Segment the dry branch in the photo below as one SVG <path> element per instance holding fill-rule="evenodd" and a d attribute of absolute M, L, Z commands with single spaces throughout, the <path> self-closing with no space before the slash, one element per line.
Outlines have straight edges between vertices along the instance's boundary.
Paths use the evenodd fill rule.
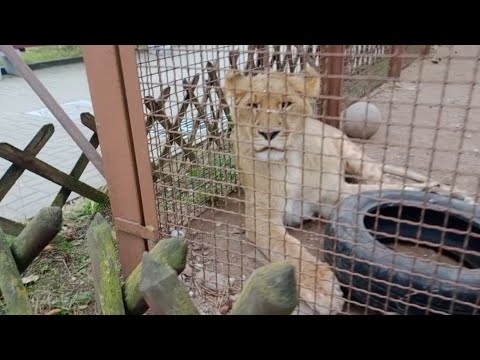
<path fill-rule="evenodd" d="M 125 312 L 122 295 L 121 279 L 120 268 L 117 256 L 112 230 L 110 226 L 101 214 L 97 213 L 91 223 L 87 233 L 87 245 L 91 263 L 93 281 L 96 295 L 97 305 L 103 315 L 124 315 Z"/>
<path fill-rule="evenodd" d="M 192 301 L 185 286 L 178 278 L 178 274 L 173 268 L 166 264 L 161 262 L 156 262 L 148 252 L 144 252 L 140 289 L 146 301 L 155 315 L 200 315 Z"/>
<path fill-rule="evenodd" d="M 40 253 L 62 229 L 63 217 L 61 208 L 57 207 L 42 208 L 35 217 L 28 223 L 15 240 L 11 247 L 11 251 L 17 265 L 19 272 L 23 273 L 26 269 Z"/>
<path fill-rule="evenodd" d="M 231 312 L 231 315 L 290 315 L 298 304 L 298 295 L 295 277 L 295 269 L 289 261 L 282 261 L 263 266 L 253 272 L 243 290 L 237 302 Z"/>
<path fill-rule="evenodd" d="M 27 292 L 21 278 L 13 257 L 2 230 L 0 228 L 0 289 L 9 314 L 14 315 L 30 315 L 34 313 L 30 303 Z"/>
<path fill-rule="evenodd" d="M 153 260 L 157 262 L 161 262 L 168 265 L 172 268 L 179 274 L 185 269 L 188 247 L 185 239 L 179 238 L 170 238 L 159 241 L 156 245 L 150 252 L 150 255 Z M 143 297 L 143 295 L 140 290 L 140 286 L 142 270 L 142 263 L 140 263 L 130 275 L 127 279 L 124 286 L 124 302 L 127 313 L 132 314 L 142 314 L 149 308 Z"/>

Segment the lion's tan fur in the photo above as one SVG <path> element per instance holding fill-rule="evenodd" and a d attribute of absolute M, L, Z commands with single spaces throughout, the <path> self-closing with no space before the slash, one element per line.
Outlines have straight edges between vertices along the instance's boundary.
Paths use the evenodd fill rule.
<path fill-rule="evenodd" d="M 293 75 L 278 72 L 262 73 L 247 77 L 234 70 L 228 72 L 225 85 L 227 93 L 233 96 L 232 116 L 235 125 L 231 138 L 234 144 L 239 181 L 245 195 L 245 217 L 246 237 L 272 261 L 287 258 L 294 260 L 299 276 L 301 298 L 322 314 L 336 313 L 342 310 L 344 299 L 338 282 L 331 268 L 301 247 L 300 241 L 287 233 L 285 225 L 298 225 L 303 219 L 318 215 L 328 218 L 330 211 L 345 197 L 364 191 L 372 190 L 383 189 L 400 189 L 406 186 L 384 182 L 382 166 L 365 156 L 362 151 L 339 130 L 313 118 L 313 109 L 310 101 L 319 93 L 321 79 L 314 69 L 307 65 L 305 73 Z M 345 174 L 354 174 L 375 184 L 354 184 L 345 182 Z M 270 142 L 258 132 L 280 131 Z M 410 187 L 423 189 L 433 185 L 429 183 L 412 183 Z M 402 168 L 389 167 L 394 172 L 402 172 Z M 269 146 L 277 150 L 264 149 Z"/>

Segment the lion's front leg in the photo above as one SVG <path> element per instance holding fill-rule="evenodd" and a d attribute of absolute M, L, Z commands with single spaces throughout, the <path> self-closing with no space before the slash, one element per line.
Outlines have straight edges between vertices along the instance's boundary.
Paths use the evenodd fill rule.
<path fill-rule="evenodd" d="M 345 301 L 338 281 L 329 265 L 320 261 L 303 247 L 298 239 L 288 234 L 282 223 L 282 215 L 272 216 L 267 209 L 255 208 L 253 204 L 246 204 L 245 218 L 246 236 L 271 262 L 287 259 L 291 259 L 296 270 L 297 280 L 300 286 L 300 297 L 310 306 L 320 314 L 334 314 L 341 312 Z"/>

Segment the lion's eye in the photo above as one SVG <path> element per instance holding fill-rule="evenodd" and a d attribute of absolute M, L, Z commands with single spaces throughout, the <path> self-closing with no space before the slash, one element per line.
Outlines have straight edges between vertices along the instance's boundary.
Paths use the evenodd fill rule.
<path fill-rule="evenodd" d="M 292 102 L 283 102 L 281 105 L 282 109 L 284 109 L 284 110 L 288 108 L 288 107 L 292 105 Z"/>
<path fill-rule="evenodd" d="M 255 109 L 257 109 L 259 107 L 257 103 L 251 103 L 247 104 L 247 107 L 251 107 Z"/>

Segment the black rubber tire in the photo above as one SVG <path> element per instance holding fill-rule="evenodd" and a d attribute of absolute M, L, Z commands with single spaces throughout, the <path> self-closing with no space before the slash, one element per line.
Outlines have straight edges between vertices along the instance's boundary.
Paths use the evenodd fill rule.
<path fill-rule="evenodd" d="M 480 268 L 480 255 L 469 255 L 474 268 L 455 268 L 451 266 L 435 264 L 420 258 L 415 258 L 390 249 L 372 236 L 366 225 L 374 218 L 376 209 L 399 208 L 398 204 L 402 203 L 402 218 L 406 206 L 410 209 L 429 209 L 429 214 L 446 214 L 460 222 L 471 223 L 472 229 L 480 235 L 480 209 L 478 205 L 472 205 L 440 194 L 398 190 L 400 191 L 365 192 L 345 199 L 333 213 L 327 227 L 325 241 L 326 259 L 333 268 L 345 291 L 350 293 L 351 298 L 369 307 L 374 307 L 380 310 L 402 314 L 436 314 L 440 313 L 465 315 L 480 313 Z M 462 248 L 465 235 L 454 234 L 443 243 Z M 398 232 L 408 236 L 416 225 L 402 223 Z M 391 225 L 399 222 L 382 220 L 383 229 L 377 227 L 377 231 L 392 232 Z M 438 241 L 438 229 L 424 232 L 431 242 Z M 468 241 L 476 250 L 480 252 L 480 237 Z"/>

